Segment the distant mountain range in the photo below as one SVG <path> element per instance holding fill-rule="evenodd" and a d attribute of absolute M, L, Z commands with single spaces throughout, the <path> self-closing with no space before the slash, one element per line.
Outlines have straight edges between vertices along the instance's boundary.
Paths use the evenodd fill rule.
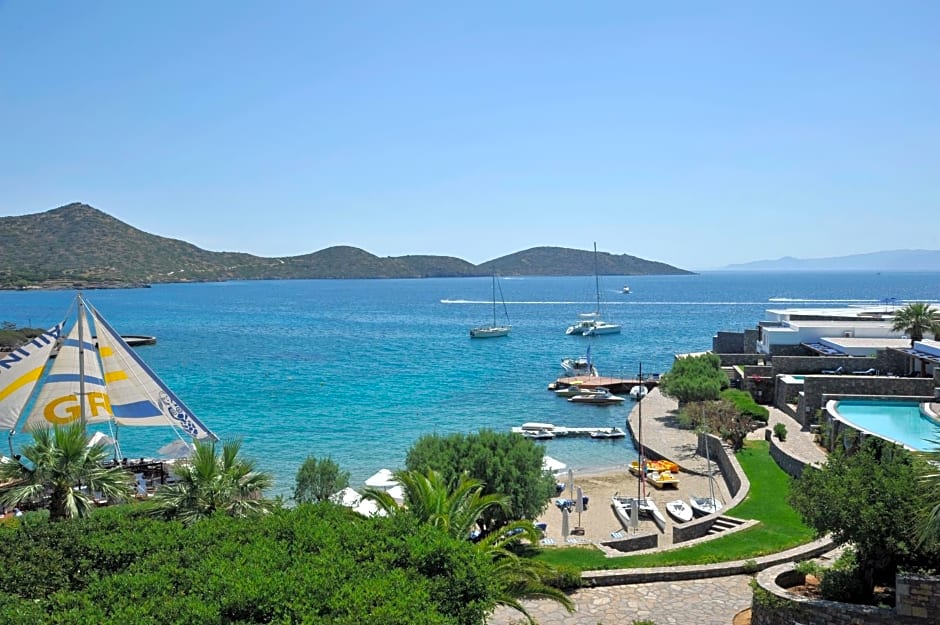
<path fill-rule="evenodd" d="M 455 257 L 419 255 L 381 258 L 355 247 L 337 246 L 300 256 L 269 258 L 234 252 L 212 252 L 183 241 L 145 233 L 86 204 L 73 203 L 43 213 L 0 218 L 0 288 L 99 288 L 137 284 L 258 279 L 351 278 L 407 278 L 481 276 L 490 274 L 542 276 L 590 275 L 595 272 L 594 252 L 556 247 L 537 247 L 475 265 Z M 630 256 L 597 252 L 598 273 L 605 275 L 677 275 L 694 273 L 670 265 Z"/>
<path fill-rule="evenodd" d="M 774 260 L 764 260 L 726 266 L 721 270 L 745 271 L 749 270 L 760 271 L 928 271 L 940 271 L 940 250 L 893 250 L 843 256 L 808 259 L 785 257 Z"/>

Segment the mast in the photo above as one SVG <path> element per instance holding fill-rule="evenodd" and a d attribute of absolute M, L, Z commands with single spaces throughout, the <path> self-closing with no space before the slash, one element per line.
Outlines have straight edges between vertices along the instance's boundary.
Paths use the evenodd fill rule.
<path fill-rule="evenodd" d="M 85 383 L 84 339 L 84 321 L 85 317 L 84 310 L 84 302 L 80 292 L 77 296 L 78 328 L 79 372 L 79 388 L 80 422 L 84 433 L 86 429 Z"/>
<path fill-rule="evenodd" d="M 492 277 L 492 291 L 493 323 L 493 327 L 496 327 L 497 323 L 496 322 L 496 305 L 495 301 L 496 293 L 496 274 L 494 273 Z"/>
<path fill-rule="evenodd" d="M 600 317 L 600 307 L 599 284 L 598 270 L 597 257 L 597 253 L 596 240 L 594 243 L 594 271 L 595 275 L 596 295 L 596 307 L 595 311 L 598 318 Z"/>
<path fill-rule="evenodd" d="M 644 487 L 645 479 L 644 458 L 642 442 L 642 397 L 639 393 L 637 397 L 638 419 L 638 439 L 637 443 L 638 449 L 638 472 L 637 495 L 638 500 L 645 498 L 645 491 Z M 639 367 L 638 378 L 642 384 L 642 364 L 640 361 Z"/>

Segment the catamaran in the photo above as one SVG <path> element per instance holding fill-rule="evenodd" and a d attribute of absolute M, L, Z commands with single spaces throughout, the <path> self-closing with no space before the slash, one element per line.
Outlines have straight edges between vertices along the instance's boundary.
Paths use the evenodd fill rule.
<path fill-rule="evenodd" d="M 105 424 L 110 429 L 117 456 L 121 455 L 118 439 L 118 426 L 161 426 L 173 428 L 179 438 L 219 440 L 217 436 L 177 397 L 134 351 L 94 307 L 79 294 L 75 301 L 75 321 L 67 335 L 63 336 L 64 320 L 22 346 L 0 357 L 0 429 L 7 429 L 11 454 L 15 432 L 79 422 L 83 425 Z M 58 351 L 47 375 L 43 374 L 56 346 Z M 89 314 L 94 325 L 94 335 L 89 324 Z"/>
<path fill-rule="evenodd" d="M 597 259 L 597 247 L 595 241 L 594 248 L 595 283 L 596 297 L 596 307 L 595 311 L 586 313 L 580 313 L 578 321 L 567 328 L 566 335 L 579 335 L 588 337 L 606 334 L 619 334 L 621 331 L 621 325 L 605 321 L 601 318 L 600 303 L 600 294 Z"/>

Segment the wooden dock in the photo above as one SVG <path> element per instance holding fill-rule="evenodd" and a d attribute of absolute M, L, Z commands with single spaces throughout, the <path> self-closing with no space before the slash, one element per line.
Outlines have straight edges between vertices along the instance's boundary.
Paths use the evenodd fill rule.
<path fill-rule="evenodd" d="M 554 390 L 567 387 L 573 385 L 577 385 L 583 388 L 594 389 L 600 387 L 608 388 L 613 394 L 628 394 L 632 388 L 641 384 L 640 379 L 618 378 L 606 376 L 576 376 L 574 377 L 561 377 L 547 386 L 549 390 Z M 649 392 L 658 386 L 658 380 L 651 380 L 647 379 L 642 382 Z"/>
<path fill-rule="evenodd" d="M 550 432 L 556 437 L 579 436 L 590 436 L 596 432 L 610 432 L 613 430 L 620 432 L 626 437 L 626 434 L 622 428 L 607 426 L 583 427 L 571 427 L 561 426 L 545 423 L 527 423 L 520 427 L 511 427 L 512 432 L 521 434 L 542 431 Z"/>

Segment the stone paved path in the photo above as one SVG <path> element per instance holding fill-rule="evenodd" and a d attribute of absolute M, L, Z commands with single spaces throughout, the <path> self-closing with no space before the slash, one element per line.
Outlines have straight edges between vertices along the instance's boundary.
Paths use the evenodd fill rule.
<path fill-rule="evenodd" d="M 743 609 L 750 607 L 752 594 L 749 584 L 750 576 L 738 575 L 725 577 L 675 582 L 662 582 L 581 589 L 572 595 L 577 607 L 574 613 L 569 614 L 556 603 L 542 600 L 524 602 L 525 607 L 540 625 L 627 625 L 637 620 L 650 619 L 658 625 L 731 625 L 734 616 Z M 501 607 L 488 621 L 486 625 L 515 625 L 524 621 L 520 613 Z"/>

